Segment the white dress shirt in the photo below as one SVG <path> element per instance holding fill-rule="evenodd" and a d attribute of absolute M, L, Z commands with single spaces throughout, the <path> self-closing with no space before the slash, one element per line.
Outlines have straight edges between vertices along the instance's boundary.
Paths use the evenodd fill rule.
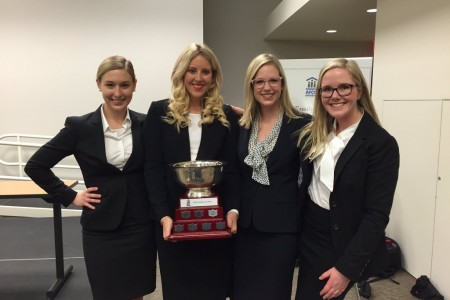
<path fill-rule="evenodd" d="M 308 191 L 312 201 L 321 207 L 328 210 L 330 209 L 329 201 L 330 195 L 333 189 L 334 179 L 334 173 L 335 165 L 345 147 L 355 132 L 361 120 L 345 129 L 337 135 L 333 132 L 330 133 L 328 137 L 328 142 L 322 155 L 318 158 L 314 160 L 313 164 L 314 168 L 313 173 L 312 180 L 308 188 Z M 324 166 L 324 157 L 329 159 Z M 325 171 L 327 174 L 320 174 Z"/>
<path fill-rule="evenodd" d="M 103 105 L 101 110 L 105 147 L 105 151 L 107 162 L 122 170 L 130 156 L 132 152 L 133 146 L 131 126 L 131 121 L 128 109 L 126 117 L 123 123 L 123 127 L 118 129 L 112 129 L 110 128 L 103 111 Z"/>
<path fill-rule="evenodd" d="M 190 153 L 191 161 L 195 161 L 196 160 L 201 140 L 202 128 L 202 127 L 199 123 L 201 119 L 201 114 L 189 113 L 189 118 L 191 122 L 191 123 L 188 127 L 189 134 L 190 148 Z"/>

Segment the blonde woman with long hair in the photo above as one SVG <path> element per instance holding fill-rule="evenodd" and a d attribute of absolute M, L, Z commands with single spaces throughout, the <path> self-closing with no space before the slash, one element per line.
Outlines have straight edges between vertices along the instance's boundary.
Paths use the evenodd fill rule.
<path fill-rule="evenodd" d="M 155 227 L 164 299 L 204 300 L 225 299 L 228 294 L 231 272 L 231 239 L 183 241 L 175 243 L 167 241 L 172 231 L 174 214 L 179 202 L 179 198 L 185 191 L 178 183 L 169 164 L 185 161 L 198 160 L 218 160 L 226 162 L 222 181 L 213 189 L 220 197 L 220 201 L 225 210 L 228 229 L 234 234 L 237 229 L 237 210 L 239 202 L 239 177 L 236 152 L 238 129 L 237 117 L 229 106 L 225 104 L 220 92 L 222 84 L 222 71 L 217 57 L 209 47 L 203 44 L 190 44 L 180 55 L 175 64 L 172 74 L 172 90 L 169 99 L 153 102 L 149 110 L 144 131 L 146 180 L 153 217 L 159 225 Z"/>
<path fill-rule="evenodd" d="M 243 115 L 240 120 L 241 128 L 239 136 L 238 151 L 242 182 L 241 203 L 239 209 L 239 228 L 235 241 L 234 254 L 233 291 L 235 300 L 248 299 L 291 299 L 292 281 L 297 251 L 300 202 L 298 193 L 299 189 L 297 182 L 299 174 L 300 157 L 297 145 L 297 132 L 310 121 L 310 117 L 297 111 L 292 104 L 289 95 L 286 76 L 278 59 L 273 54 L 261 54 L 254 58 L 248 66 L 245 81 L 245 106 Z"/>
<path fill-rule="evenodd" d="M 388 223 L 398 176 L 399 160 L 399 150 L 395 139 L 381 127 L 365 80 L 359 67 L 355 61 L 340 58 L 329 61 L 320 72 L 314 104 L 313 121 L 301 131 L 299 144 L 306 158 L 302 161 L 303 183 L 301 193 L 303 204 L 299 249 L 300 253 L 300 264 L 296 300 L 330 299 L 343 299 L 353 284 L 383 271 L 389 261 L 385 241 L 385 229 Z"/>

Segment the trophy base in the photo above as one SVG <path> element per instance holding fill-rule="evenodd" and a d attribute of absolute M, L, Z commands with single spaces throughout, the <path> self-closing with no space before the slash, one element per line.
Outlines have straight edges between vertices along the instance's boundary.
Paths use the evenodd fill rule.
<path fill-rule="evenodd" d="M 173 228 L 168 240 L 173 241 L 212 239 L 230 238 L 231 234 L 226 225 L 223 208 L 219 205 L 218 197 L 214 195 L 210 195 L 209 197 L 195 198 L 181 198 L 179 208 L 175 210 L 175 219 L 173 223 Z"/>
<path fill-rule="evenodd" d="M 195 216 L 180 220 L 177 217 L 173 223 L 173 228 L 172 233 L 169 239 L 174 241 L 179 240 L 195 240 L 206 239 L 227 238 L 232 237 L 226 225 L 226 221 L 223 217 L 223 212 L 222 208 L 218 207 L 213 208 L 209 207 L 204 207 L 206 208 L 182 209 L 181 211 L 177 210 L 176 216 L 184 215 Z M 208 211 L 214 211 L 213 215 L 214 217 L 209 216 L 204 213 Z"/>
<path fill-rule="evenodd" d="M 230 238 L 233 236 L 232 235 L 229 231 L 225 230 L 226 231 L 219 231 L 199 232 L 195 232 L 189 233 L 185 232 L 181 233 L 173 233 L 169 236 L 168 240 L 171 241 L 179 241 L 212 239 Z"/>

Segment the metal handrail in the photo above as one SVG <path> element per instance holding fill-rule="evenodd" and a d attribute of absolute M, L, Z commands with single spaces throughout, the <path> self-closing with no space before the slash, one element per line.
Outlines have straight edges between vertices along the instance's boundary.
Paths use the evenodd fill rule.
<path fill-rule="evenodd" d="M 9 162 L 5 161 L 0 156 L 0 164 L 6 166 L 13 167 L 17 166 L 19 176 L 0 175 L 0 179 L 28 180 L 31 179 L 25 175 L 24 171 L 24 167 L 27 162 L 23 157 L 22 149 L 23 147 L 39 149 L 44 143 L 37 143 L 23 142 L 22 139 L 33 139 L 49 141 L 54 136 L 26 134 L 14 133 L 9 134 L 5 134 L 0 136 L 0 146 L 6 146 L 17 147 L 17 161 Z M 79 165 L 56 164 L 53 168 L 66 169 L 79 169 Z M 82 178 L 77 178 L 79 184 L 84 185 Z M 14 138 L 16 141 L 3 141 L 9 138 Z"/>

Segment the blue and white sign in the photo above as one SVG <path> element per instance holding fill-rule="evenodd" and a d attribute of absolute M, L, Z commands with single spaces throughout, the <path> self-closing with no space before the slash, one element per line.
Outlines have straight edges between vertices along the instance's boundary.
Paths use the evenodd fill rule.
<path fill-rule="evenodd" d="M 306 79 L 307 83 L 305 94 L 306 97 L 310 96 L 314 97 L 316 92 L 317 81 L 318 79 L 314 77 L 309 77 L 311 78 Z"/>

